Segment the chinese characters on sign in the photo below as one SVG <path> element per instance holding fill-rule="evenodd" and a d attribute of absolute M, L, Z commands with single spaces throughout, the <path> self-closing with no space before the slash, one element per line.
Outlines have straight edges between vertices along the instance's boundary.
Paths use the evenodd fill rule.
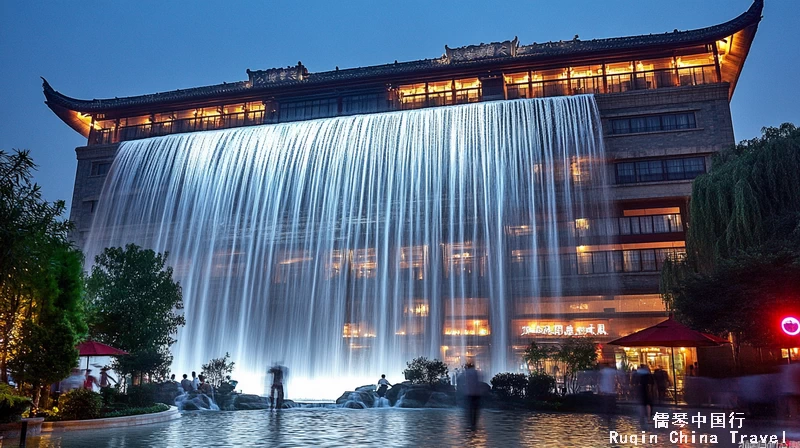
<path fill-rule="evenodd" d="M 744 412 L 712 412 L 708 415 L 699 412 L 695 413 L 683 412 L 656 412 L 652 418 L 654 422 L 655 429 L 671 430 L 668 434 L 657 432 L 650 433 L 646 431 L 626 433 L 615 431 L 609 431 L 609 444 L 622 444 L 639 445 L 658 444 L 667 441 L 672 444 L 681 444 L 685 446 L 692 446 L 696 444 L 707 444 L 730 443 L 744 448 L 757 447 L 793 448 L 800 447 L 800 442 L 787 440 L 785 431 L 769 434 L 744 434 Z M 727 430 L 728 434 L 719 430 Z"/>
<path fill-rule="evenodd" d="M 593 335 L 608 335 L 604 324 L 597 324 L 597 326 L 590 324 L 587 326 L 560 325 L 562 324 L 548 325 L 536 325 L 522 326 L 521 336 L 530 335 L 574 336 Z"/>

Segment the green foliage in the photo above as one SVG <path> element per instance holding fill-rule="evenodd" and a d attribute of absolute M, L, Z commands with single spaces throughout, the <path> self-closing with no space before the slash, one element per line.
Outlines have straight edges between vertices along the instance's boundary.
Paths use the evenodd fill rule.
<path fill-rule="evenodd" d="M 122 395 L 120 391 L 120 385 L 118 384 L 113 387 L 104 387 L 100 389 L 100 393 L 102 398 L 103 406 L 109 406 L 118 403 L 122 400 Z"/>
<path fill-rule="evenodd" d="M 524 399 L 526 389 L 528 384 L 528 380 L 527 375 L 519 373 L 498 373 L 491 379 L 492 391 L 502 397 L 508 398 L 509 397 Z"/>
<path fill-rule="evenodd" d="M 539 345 L 536 341 L 532 341 L 526 349 L 523 355 L 523 359 L 531 372 L 543 372 L 544 368 L 544 361 L 551 358 L 554 353 L 554 348 L 550 345 Z"/>
<path fill-rule="evenodd" d="M 86 333 L 82 300 L 82 259 L 80 253 L 71 248 L 67 235 L 72 225 L 59 217 L 64 211 L 64 201 L 49 203 L 42 199 L 39 187 L 31 181 L 36 167 L 26 151 L 18 151 L 10 154 L 0 150 L 0 379 L 5 380 L 8 363 L 18 351 L 28 358 L 15 363 L 15 374 L 36 386 L 49 382 L 63 366 L 62 361 L 70 357 L 71 353 L 55 353 L 59 348 L 70 345 L 59 339 L 65 338 L 72 345 Z M 32 360 L 33 351 L 40 350 L 55 356 L 59 365 L 43 370 L 41 375 L 35 370 L 19 370 L 23 366 L 41 364 L 41 360 Z M 21 336 L 36 333 L 37 344 L 24 340 Z M 47 334 L 54 325 L 58 334 Z M 39 388 L 34 387 L 37 398 Z"/>
<path fill-rule="evenodd" d="M 722 152 L 716 156 L 710 172 L 694 181 L 690 208 L 691 225 L 687 235 L 688 254 L 695 269 L 701 272 L 710 272 L 718 261 L 748 250 L 774 239 L 790 239 L 792 235 L 797 236 L 797 229 L 800 222 L 800 130 L 788 122 L 777 128 L 764 128 L 762 138 L 745 141 L 730 150 Z"/>
<path fill-rule="evenodd" d="M 206 379 L 206 381 L 215 387 L 219 387 L 222 383 L 226 376 L 232 372 L 234 368 L 234 362 L 230 362 L 230 354 L 226 352 L 225 357 L 212 359 L 206 364 L 202 365 L 202 374 Z"/>
<path fill-rule="evenodd" d="M 57 416 L 62 420 L 81 420 L 98 418 L 101 416 L 102 398 L 100 394 L 87 389 L 74 389 L 60 396 L 58 402 L 59 411 Z"/>
<path fill-rule="evenodd" d="M 159 385 L 154 383 L 144 383 L 146 384 L 135 385 L 129 387 L 126 394 L 127 398 L 127 403 L 132 406 L 140 407 L 145 406 L 149 406 L 157 402 L 157 398 L 160 391 Z"/>
<path fill-rule="evenodd" d="M 690 209 L 690 225 L 687 237 L 687 262 L 666 262 L 661 273 L 661 292 L 666 304 L 674 311 L 677 318 L 694 329 L 721 335 L 732 333 L 736 360 L 742 343 L 758 346 L 778 346 L 781 342 L 777 329 L 778 313 L 800 310 L 800 129 L 788 123 L 776 128 L 764 128 L 762 137 L 741 143 L 735 147 L 716 156 L 711 171 L 694 181 Z"/>
<path fill-rule="evenodd" d="M 152 406 L 142 407 L 134 407 L 122 409 L 107 413 L 102 417 L 106 418 L 129 416 L 148 414 L 162 412 L 169 410 L 169 406 L 165 404 L 160 403 Z"/>
<path fill-rule="evenodd" d="M 434 359 L 430 360 L 424 357 L 418 357 L 407 363 L 407 368 L 402 373 L 406 379 L 414 384 L 434 384 L 448 381 L 448 369 L 446 364 L 440 360 Z"/>
<path fill-rule="evenodd" d="M 553 359 L 562 363 L 564 368 L 562 369 L 565 385 L 565 393 L 578 393 L 578 372 L 593 369 L 597 361 L 597 345 L 590 338 L 584 337 L 572 337 L 564 340 L 557 351 L 553 354 Z"/>
<path fill-rule="evenodd" d="M 96 259 L 87 286 L 91 319 L 91 334 L 93 338 L 110 345 L 128 351 L 129 355 L 117 358 L 113 368 L 125 374 L 137 374 L 146 373 L 164 376 L 168 371 L 172 358 L 168 348 L 175 342 L 174 336 L 179 327 L 185 324 L 185 318 L 177 312 L 183 308 L 181 286 L 172 279 L 172 268 L 166 266 L 167 254 L 159 254 L 131 244 L 123 248 L 106 248 Z"/>
<path fill-rule="evenodd" d="M 741 343 L 759 347 L 780 346 L 783 337 L 777 325 L 783 313 L 800 311 L 800 254 L 787 248 L 771 250 L 765 253 L 760 251 L 741 254 L 718 263 L 713 272 L 709 274 L 695 273 L 686 278 L 679 288 L 673 289 L 676 317 L 691 327 L 701 331 L 721 335 L 732 333 L 734 337 L 734 353 L 737 359 Z"/>
<path fill-rule="evenodd" d="M 541 400 L 552 394 L 556 389 L 556 381 L 554 377 L 542 372 L 535 372 L 528 376 L 525 394 L 526 398 L 533 400 Z"/>
<path fill-rule="evenodd" d="M 156 403 L 174 403 L 176 398 L 179 393 L 178 386 L 173 383 L 145 383 L 139 385 L 129 386 L 125 396 L 120 398 L 120 401 L 125 401 L 129 406 L 140 407 L 150 406 Z"/>
<path fill-rule="evenodd" d="M 15 354 L 8 363 L 8 367 L 16 381 L 32 385 L 36 388 L 56 382 L 68 376 L 78 360 L 78 351 L 75 346 L 76 342 L 75 334 L 66 317 L 55 317 L 44 326 L 29 319 L 23 323 L 18 338 L 12 346 Z"/>
<path fill-rule="evenodd" d="M 26 397 L 18 395 L 12 387 L 4 383 L 0 383 L 0 424 L 5 423 L 9 423 L 17 421 L 21 418 L 22 413 L 26 411 L 31 405 L 31 400 Z"/>

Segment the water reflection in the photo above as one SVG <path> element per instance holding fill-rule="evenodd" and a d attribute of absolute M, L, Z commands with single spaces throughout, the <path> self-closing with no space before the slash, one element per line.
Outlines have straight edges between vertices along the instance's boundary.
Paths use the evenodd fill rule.
<path fill-rule="evenodd" d="M 204 412 L 185 413 L 181 419 L 166 423 L 127 428 L 80 432 L 29 439 L 28 447 L 112 447 L 119 448 L 158 447 L 203 447 L 244 446 L 295 447 L 299 446 L 332 447 L 348 446 L 389 448 L 394 447 L 581 447 L 634 446 L 629 443 L 609 444 L 609 430 L 624 434 L 641 434 L 642 428 L 634 417 L 581 414 L 554 414 L 484 410 L 477 432 L 464 428 L 462 411 L 458 409 L 385 409 L 355 410 L 317 409 L 293 409 L 278 413 L 266 411 Z M 651 425 L 647 430 L 648 434 L 657 434 L 659 444 L 645 444 L 649 447 L 671 447 L 668 430 L 654 430 Z M 720 447 L 729 446 L 729 433 L 721 432 L 718 445 L 689 444 L 693 447 L 713 446 Z"/>

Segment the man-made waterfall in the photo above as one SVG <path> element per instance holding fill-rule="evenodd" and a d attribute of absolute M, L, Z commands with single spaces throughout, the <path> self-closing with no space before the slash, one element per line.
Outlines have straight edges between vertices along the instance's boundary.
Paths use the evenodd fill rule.
<path fill-rule="evenodd" d="M 234 375 L 245 392 L 264 392 L 268 366 L 277 361 L 289 367 L 287 395 L 297 398 L 333 398 L 354 385 L 371 384 L 384 372 L 391 381 L 400 381 L 405 362 L 418 355 L 445 359 L 454 367 L 473 359 L 491 373 L 519 367 L 511 348 L 518 335 L 511 324 L 521 309 L 536 312 L 541 296 L 562 297 L 566 285 L 581 281 L 563 260 L 581 250 L 576 223 L 601 214 L 606 194 L 605 167 L 599 116 L 592 96 L 493 102 L 176 135 L 122 143 L 105 184 L 86 249 L 89 261 L 105 247 L 132 243 L 169 253 L 169 261 L 183 287 L 186 321 L 174 349 L 176 374 L 199 369 L 201 363 L 230 351 L 236 364 Z"/>

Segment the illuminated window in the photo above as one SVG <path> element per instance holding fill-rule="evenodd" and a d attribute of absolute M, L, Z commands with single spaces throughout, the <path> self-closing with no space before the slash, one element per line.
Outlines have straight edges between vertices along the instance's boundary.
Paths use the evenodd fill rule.
<path fill-rule="evenodd" d="M 444 335 L 451 336 L 489 336 L 491 333 L 487 319 L 470 319 L 468 320 L 458 320 L 446 322 L 444 330 Z"/>
<path fill-rule="evenodd" d="M 477 275 L 481 277 L 485 276 L 487 256 L 484 248 L 475 245 L 472 243 L 468 242 L 459 244 L 447 244 L 443 245 L 445 266 L 445 276 L 466 276 Z"/>
<path fill-rule="evenodd" d="M 276 262 L 273 274 L 273 283 L 278 284 L 287 284 L 291 282 L 296 282 L 301 281 L 305 274 L 312 271 L 311 266 L 313 258 L 304 251 L 286 251 L 279 253 L 276 257 Z"/>
<path fill-rule="evenodd" d="M 399 268 L 404 269 L 411 270 L 414 280 L 423 280 L 424 278 L 428 260 L 428 246 L 414 246 L 412 247 L 402 247 L 399 251 Z"/>
<path fill-rule="evenodd" d="M 342 334 L 343 338 L 372 338 L 377 337 L 375 333 L 369 326 L 364 323 L 345 323 L 343 327 L 343 332 Z"/>
<path fill-rule="evenodd" d="M 353 274 L 357 279 L 364 278 L 374 278 L 377 274 L 377 257 L 375 248 L 369 248 L 367 249 L 358 249 L 351 251 L 351 266 Z"/>
<path fill-rule="evenodd" d="M 420 317 L 427 317 L 429 314 L 429 306 L 426 302 L 422 301 L 416 301 L 411 305 L 406 305 L 403 310 L 404 315 Z"/>

